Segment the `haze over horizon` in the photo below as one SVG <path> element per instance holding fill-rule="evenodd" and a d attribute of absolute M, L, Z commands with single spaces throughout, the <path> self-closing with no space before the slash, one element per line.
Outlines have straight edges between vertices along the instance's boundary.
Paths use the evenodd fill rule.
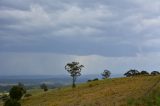
<path fill-rule="evenodd" d="M 160 0 L 133 0 L 135 1 L 127 0 L 116 1 L 96 0 L 26 0 L 0 0 L 0 75 L 46 75 L 67 74 L 64 68 L 65 64 L 74 61 L 78 61 L 86 67 L 82 70 L 82 74 L 97 74 L 102 73 L 106 68 L 115 74 L 122 74 L 130 69 L 146 70 L 150 72 L 155 70 L 159 71 L 160 69 L 160 18 Z"/>

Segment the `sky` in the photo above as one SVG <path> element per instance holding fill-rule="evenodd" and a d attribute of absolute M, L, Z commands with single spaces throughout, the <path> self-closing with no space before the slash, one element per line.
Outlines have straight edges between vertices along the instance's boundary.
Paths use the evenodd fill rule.
<path fill-rule="evenodd" d="M 47 75 L 68 74 L 64 67 L 68 62 L 77 61 L 84 65 L 86 67 L 82 70 L 82 74 L 100 74 L 106 69 L 110 70 L 112 74 L 122 74 L 130 69 L 146 70 L 150 72 L 156 70 L 160 70 L 160 1 L 158 0 L 86 0 L 0 0 L 0 75 Z"/>

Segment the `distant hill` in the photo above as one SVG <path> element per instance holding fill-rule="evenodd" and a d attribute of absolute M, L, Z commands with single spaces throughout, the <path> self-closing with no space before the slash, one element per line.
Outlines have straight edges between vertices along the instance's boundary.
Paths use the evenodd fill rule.
<path fill-rule="evenodd" d="M 41 84 L 41 83 L 45 83 L 51 85 L 59 84 L 62 85 L 68 85 L 72 82 L 72 78 L 68 75 L 31 75 L 25 76 L 27 75 L 24 75 L 20 76 L 0 76 L 0 91 L 2 91 L 1 87 L 2 88 L 4 86 L 8 86 L 12 85 L 10 86 L 17 84 L 19 82 L 23 83 L 26 86 L 34 86 L 32 85 L 37 86 Z M 77 79 L 77 82 L 80 83 L 86 82 L 87 80 L 97 78 L 99 78 L 100 80 L 101 76 L 101 75 L 94 74 L 90 74 L 88 75 L 83 75 Z M 118 74 L 114 74 L 110 77 L 119 77 L 122 75 Z"/>
<path fill-rule="evenodd" d="M 21 101 L 22 105 L 23 106 L 159 106 L 158 103 L 160 103 L 160 98 L 158 98 L 160 93 L 160 86 L 159 82 L 160 80 L 160 76 L 136 76 L 138 77 L 122 78 L 115 78 L 96 81 L 80 84 L 76 87 L 78 88 L 73 89 L 69 86 L 70 87 L 58 88 L 60 89 L 49 90 L 48 92 L 44 92 L 41 90 L 37 89 L 33 90 L 27 92 L 32 94 L 32 96 L 31 97 L 25 98 Z"/>

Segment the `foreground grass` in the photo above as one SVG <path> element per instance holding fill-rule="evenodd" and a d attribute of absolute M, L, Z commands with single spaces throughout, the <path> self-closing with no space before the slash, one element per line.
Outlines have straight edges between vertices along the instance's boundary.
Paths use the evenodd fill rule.
<path fill-rule="evenodd" d="M 0 106 L 3 106 L 3 102 L 1 100 L 0 102 Z"/>
<path fill-rule="evenodd" d="M 146 97 L 153 98 L 149 96 L 150 95 L 145 96 L 147 91 L 152 87 L 157 80 L 159 80 L 160 76 L 138 76 L 140 77 L 126 78 L 119 78 L 109 79 L 81 84 L 76 87 L 78 88 L 73 89 L 70 87 L 61 88 L 61 89 L 50 90 L 47 92 L 39 91 L 35 90 L 29 92 L 33 95 L 31 97 L 25 98 L 21 101 L 22 105 L 23 106 L 126 106 L 131 105 L 135 106 L 135 105 L 140 106 L 144 106 L 146 105 L 140 105 L 149 100 L 145 99 Z M 139 100 L 138 104 L 135 102 Z M 155 90 L 157 88 L 159 87 L 155 87 Z M 156 92 L 158 92 L 157 91 L 153 91 Z"/>
<path fill-rule="evenodd" d="M 126 103 L 130 106 L 160 106 L 160 86 L 159 85 L 154 89 L 147 95 L 141 96 L 143 97 L 136 99 L 138 98 L 128 98 L 128 103 Z"/>

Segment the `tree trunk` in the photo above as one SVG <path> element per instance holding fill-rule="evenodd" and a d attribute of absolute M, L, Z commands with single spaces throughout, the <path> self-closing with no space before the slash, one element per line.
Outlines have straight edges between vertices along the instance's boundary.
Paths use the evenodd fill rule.
<path fill-rule="evenodd" d="M 72 88 L 75 88 L 76 86 L 75 82 L 76 80 L 75 76 L 73 76 L 73 79 Z"/>

